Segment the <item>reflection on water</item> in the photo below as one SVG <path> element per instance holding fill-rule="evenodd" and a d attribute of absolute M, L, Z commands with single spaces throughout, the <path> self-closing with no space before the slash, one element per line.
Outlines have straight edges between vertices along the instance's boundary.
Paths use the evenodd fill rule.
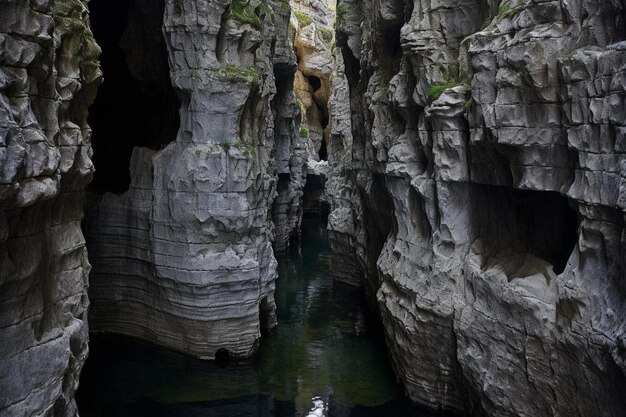
<path fill-rule="evenodd" d="M 329 272 L 329 250 L 325 232 L 318 227 L 304 227 L 301 255 L 279 257 L 279 278 L 276 291 L 279 327 L 263 338 L 258 355 L 249 361 L 221 366 L 212 362 L 201 361 L 131 340 L 116 338 L 92 338 L 91 354 L 82 377 L 78 397 L 80 413 L 84 417 L 135 416 L 166 417 L 183 416 L 264 416 L 301 416 L 305 417 L 344 416 L 429 416 L 405 399 L 393 376 L 381 336 L 369 323 L 361 293 L 351 289 L 333 288 Z"/>

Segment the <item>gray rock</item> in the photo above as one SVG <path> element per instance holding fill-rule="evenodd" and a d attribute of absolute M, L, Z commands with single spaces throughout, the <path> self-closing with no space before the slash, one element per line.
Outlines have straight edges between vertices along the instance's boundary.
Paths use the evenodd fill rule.
<path fill-rule="evenodd" d="M 341 146 L 331 147 L 330 160 L 344 158 L 327 191 L 333 208 L 329 224 L 333 253 L 340 257 L 353 251 L 359 271 L 339 271 L 340 276 L 358 276 L 382 318 L 394 367 L 411 399 L 427 406 L 498 416 L 614 416 L 623 415 L 625 376 L 623 271 L 626 254 L 624 250 L 624 168 L 624 89 L 623 5 L 618 3 L 552 1 L 486 2 L 482 8 L 476 1 L 433 2 L 429 0 L 412 2 L 369 0 L 357 6 L 347 0 L 338 5 L 346 11 L 338 29 L 345 41 L 339 43 L 348 84 L 334 83 L 332 97 L 350 97 L 350 109 L 337 114 L 351 116 L 352 145 L 347 159 Z M 343 129 L 345 117 L 335 117 L 338 131 Z"/>
<path fill-rule="evenodd" d="M 257 348 L 262 328 L 275 327 L 274 282 L 277 276 L 272 244 L 275 231 L 272 216 L 276 221 L 278 248 L 283 249 L 293 230 L 298 227 L 303 164 L 296 145 L 296 108 L 290 83 L 293 79 L 294 63 L 284 43 L 272 51 L 273 39 L 287 43 L 286 23 L 289 16 L 278 2 L 272 3 L 264 24 L 258 27 L 227 12 L 228 2 L 190 0 L 182 4 L 166 1 L 163 25 L 170 65 L 170 79 L 181 100 L 181 123 L 176 140 L 159 151 L 135 148 L 130 165 L 132 181 L 130 189 L 123 195 L 106 194 L 91 201 L 88 211 L 86 231 L 93 268 L 90 291 L 92 306 L 90 313 L 91 331 L 130 335 L 201 358 L 212 359 L 221 348 L 237 359 L 250 356 Z M 277 174 L 295 178 L 288 193 L 283 193 L 280 181 L 277 197 Z M 252 14 L 259 2 L 252 2 L 246 9 Z"/>
<path fill-rule="evenodd" d="M 31 1 L 3 1 L 0 17 L 0 416 L 73 416 L 77 414 L 74 396 L 80 373 L 88 352 L 87 307 L 87 284 L 90 268 L 81 227 L 84 188 L 91 178 L 93 170 L 87 112 L 101 78 L 97 60 L 100 52 L 89 29 L 85 0 Z"/>

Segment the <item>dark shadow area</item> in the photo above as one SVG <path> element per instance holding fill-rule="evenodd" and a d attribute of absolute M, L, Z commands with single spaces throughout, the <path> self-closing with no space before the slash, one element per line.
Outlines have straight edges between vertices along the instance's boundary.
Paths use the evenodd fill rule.
<path fill-rule="evenodd" d="M 572 207 L 573 202 L 556 192 L 520 190 L 505 186 L 473 185 L 473 222 L 477 230 L 484 258 L 490 263 L 504 257 L 529 253 L 551 264 L 556 274 L 562 273 L 578 240 L 579 222 L 577 210 Z"/>
<path fill-rule="evenodd" d="M 327 147 L 326 140 L 322 140 L 322 141 L 319 152 L 318 153 L 319 158 L 323 161 L 327 161 L 328 159 L 328 152 Z"/>
<path fill-rule="evenodd" d="M 312 75 L 307 75 L 306 77 L 314 92 L 318 91 L 321 87 L 321 81 L 319 77 Z"/>
<path fill-rule="evenodd" d="M 95 38 L 102 49 L 101 63 L 104 79 L 89 113 L 89 123 L 92 129 L 93 160 L 96 170 L 91 187 L 91 191 L 120 193 L 127 190 L 130 182 L 129 165 L 133 147 L 139 146 L 159 149 L 175 139 L 179 126 L 179 102 L 170 82 L 166 44 L 161 31 L 164 8 L 163 0 L 146 1 L 136 0 L 113 1 L 107 0 L 91 0 L 89 4 L 91 24 Z"/>
<path fill-rule="evenodd" d="M 367 263 L 365 266 L 365 277 L 363 283 L 367 298 L 371 308 L 377 311 L 376 294 L 379 288 L 379 278 L 377 265 L 377 261 L 384 245 L 389 235 L 396 230 L 393 201 L 385 186 L 385 179 L 383 174 L 374 174 L 372 177 L 372 182 L 369 190 L 360 189 L 361 199 L 364 203 L 365 208 L 364 213 L 364 222 L 366 233 L 366 252 L 365 259 Z"/>
<path fill-rule="evenodd" d="M 326 199 L 324 194 L 326 179 L 323 175 L 307 175 L 307 179 L 305 185 L 303 197 L 303 218 L 310 220 L 314 219 L 319 220 L 321 224 L 326 225 L 328 220 L 328 216 L 330 212 L 330 207 Z"/>
<path fill-rule="evenodd" d="M 231 355 L 229 351 L 223 348 L 216 351 L 215 356 L 215 363 L 219 366 L 227 366 L 231 359 Z"/>

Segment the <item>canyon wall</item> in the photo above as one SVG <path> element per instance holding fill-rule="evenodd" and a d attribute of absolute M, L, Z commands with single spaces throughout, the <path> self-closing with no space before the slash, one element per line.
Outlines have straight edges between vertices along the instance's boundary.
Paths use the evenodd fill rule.
<path fill-rule="evenodd" d="M 327 191 L 331 198 L 330 235 L 334 251 L 354 261 L 334 264 L 338 279 L 363 286 L 382 317 L 393 365 L 411 399 L 425 406 L 497 416 L 620 416 L 626 408 L 626 227 L 626 93 L 626 6 L 623 1 L 453 0 L 445 3 L 431 0 L 341 0 L 337 7 L 337 65 L 331 97 L 332 129 L 329 158 L 333 177 Z"/>
<path fill-rule="evenodd" d="M 238 359 L 252 355 L 258 344 L 262 329 L 275 327 L 274 282 L 277 276 L 273 247 L 274 217 L 281 248 L 298 223 L 298 182 L 290 189 L 290 176 L 302 176 L 302 162 L 296 151 L 297 108 L 291 86 L 296 64 L 288 37 L 289 6 L 285 1 L 167 0 L 163 3 L 131 1 L 128 16 L 129 23 L 119 39 L 132 80 L 142 83 L 159 79 L 176 93 L 179 125 L 174 137 L 137 143 L 130 151 L 128 164 L 130 172 L 128 188 L 119 192 L 92 192 L 86 209 L 86 235 L 92 269 L 90 291 L 91 308 L 89 318 L 92 333 L 116 333 L 136 337 L 201 358 L 213 358 L 221 353 Z M 154 39 L 167 54 L 167 61 L 146 55 L 143 59 L 130 59 L 139 51 L 145 50 Z M 170 63 L 164 77 L 153 74 L 161 61 Z M 277 178 L 285 179 L 288 185 L 279 182 L 277 202 Z M 114 183 L 115 173 L 110 173 L 109 184 Z"/>
<path fill-rule="evenodd" d="M 74 397 L 79 375 L 88 352 L 87 307 L 87 283 L 90 269 L 81 227 L 85 187 L 92 177 L 90 130 L 87 124 L 87 109 L 101 80 L 98 64 L 99 51 L 88 25 L 86 2 L 78 0 L 38 1 L 13 0 L 2 2 L 0 17 L 0 416 L 68 416 L 77 414 Z"/>
<path fill-rule="evenodd" d="M 277 268 L 272 246 L 276 230 L 289 237 L 298 228 L 305 164 L 297 137 L 299 112 L 292 86 L 297 63 L 288 37 L 289 5 L 286 1 L 130 1 L 119 3 L 73 0 L 41 1 L 3 1 L 0 33 L 0 415 L 77 415 L 74 394 L 88 350 L 87 308 L 91 331 L 130 335 L 202 358 L 214 358 L 219 352 L 230 357 L 247 357 L 256 349 L 262 328 L 269 329 L 276 324 L 273 294 Z M 101 51 L 90 28 L 90 8 L 104 46 L 105 85 L 95 96 L 102 77 L 97 60 Z M 278 176 L 298 178 L 285 204 L 276 204 Z M 96 174 L 85 204 L 85 190 L 93 176 L 95 162 Z M 93 136 L 87 122 L 87 111 L 93 102 L 88 121 L 96 126 Z"/>

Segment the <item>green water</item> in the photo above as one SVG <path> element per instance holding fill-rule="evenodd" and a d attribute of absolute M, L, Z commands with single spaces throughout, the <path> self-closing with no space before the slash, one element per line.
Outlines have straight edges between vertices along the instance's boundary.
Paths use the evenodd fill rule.
<path fill-rule="evenodd" d="M 329 271 L 330 258 L 327 238 L 323 229 L 314 224 L 303 229 L 301 254 L 279 257 L 279 276 L 276 292 L 279 325 L 273 332 L 263 336 L 258 355 L 246 362 L 223 365 L 197 360 L 132 340 L 116 338 L 94 338 L 91 343 L 91 353 L 81 380 L 78 398 L 80 412 L 82 417 L 117 416 L 308 416 L 429 416 L 403 397 L 401 388 L 396 384 L 379 329 L 370 323 L 361 292 L 333 287 Z"/>

